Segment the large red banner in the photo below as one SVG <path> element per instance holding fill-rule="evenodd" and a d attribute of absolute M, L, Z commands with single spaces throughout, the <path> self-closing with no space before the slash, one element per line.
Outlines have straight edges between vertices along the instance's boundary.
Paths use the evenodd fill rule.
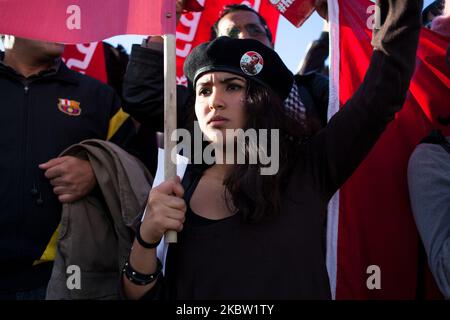
<path fill-rule="evenodd" d="M 266 0 L 251 0 L 247 1 L 231 0 L 197 0 L 205 8 L 203 11 L 184 14 L 178 23 L 176 35 L 177 41 L 177 84 L 186 84 L 186 79 L 183 75 L 183 68 L 184 60 L 193 48 L 199 44 L 209 40 L 211 28 L 217 19 L 225 5 L 230 4 L 244 4 L 249 5 L 261 14 L 265 19 L 271 32 L 275 37 L 279 18 L 279 12 Z"/>
<path fill-rule="evenodd" d="M 416 145 L 434 128 L 442 129 L 446 134 L 450 134 L 449 129 L 439 125 L 437 121 L 438 117 L 448 117 L 450 113 L 449 69 L 446 65 L 446 51 L 450 40 L 423 28 L 421 35 L 417 58 L 417 68 L 411 84 L 408 98 L 403 108 L 389 125 L 369 155 L 354 174 L 339 192 L 337 235 L 334 239 L 337 255 L 335 279 L 331 279 L 335 286 L 336 299 L 414 299 L 418 297 L 436 297 L 433 285 L 425 281 L 429 275 L 421 265 L 426 265 L 426 258 L 420 254 L 420 241 L 410 207 L 407 183 L 407 166 L 409 158 Z M 372 35 L 371 28 L 375 19 L 376 11 L 372 2 L 368 0 L 337 0 L 339 13 L 339 40 L 334 42 L 334 51 L 339 54 L 339 101 L 341 106 L 356 90 L 361 83 L 368 66 L 372 48 L 370 43 Z M 376 271 L 379 276 L 379 286 L 370 286 L 370 278 Z M 333 237 L 329 237 L 328 241 L 333 241 Z"/>
<path fill-rule="evenodd" d="M 102 40 L 116 35 L 129 34 L 155 35 L 175 33 L 176 18 L 175 9 L 175 0 L 106 0 L 102 1 L 88 0 L 0 0 L 0 33 L 40 40 L 63 43 L 88 43 Z"/>

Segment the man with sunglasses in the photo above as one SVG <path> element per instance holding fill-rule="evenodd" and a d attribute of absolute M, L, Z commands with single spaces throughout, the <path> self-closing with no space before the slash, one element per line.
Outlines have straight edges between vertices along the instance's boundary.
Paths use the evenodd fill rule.
<path fill-rule="evenodd" d="M 220 36 L 228 36 L 233 38 L 248 39 L 254 39 L 259 41 L 268 47 L 273 48 L 273 38 L 270 29 L 269 29 L 265 20 L 259 13 L 246 5 L 236 4 L 232 4 L 225 7 L 220 16 L 211 29 L 211 39 L 214 39 Z"/>

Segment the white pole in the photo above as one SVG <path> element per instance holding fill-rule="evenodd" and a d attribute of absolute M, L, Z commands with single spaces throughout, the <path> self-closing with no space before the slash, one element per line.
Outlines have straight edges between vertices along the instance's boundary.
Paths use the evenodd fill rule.
<path fill-rule="evenodd" d="M 170 34 L 164 36 L 164 147 L 165 151 L 164 168 L 164 181 L 176 177 L 176 164 L 171 161 L 171 152 L 176 146 L 176 141 L 171 141 L 170 137 L 172 133 L 176 128 L 177 124 L 177 113 L 176 90 L 176 39 L 175 35 Z M 177 235 L 176 231 L 167 231 L 165 235 L 165 243 L 177 243 Z"/>

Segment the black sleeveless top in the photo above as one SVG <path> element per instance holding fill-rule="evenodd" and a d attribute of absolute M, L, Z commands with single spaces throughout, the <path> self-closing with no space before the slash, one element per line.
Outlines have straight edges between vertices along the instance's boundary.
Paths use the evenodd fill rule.
<path fill-rule="evenodd" d="M 320 215 L 312 215 L 307 212 L 299 212 L 301 203 L 296 204 L 290 200 L 288 206 L 282 206 L 283 214 L 278 218 L 270 221 L 251 224 L 243 222 L 239 214 L 219 220 L 209 220 L 194 213 L 188 204 L 203 174 L 203 170 L 189 165 L 182 182 L 185 192 L 184 198 L 187 204 L 186 220 L 182 232 L 178 233 L 178 243 L 169 245 L 166 261 L 164 277 L 159 279 L 156 285 L 142 299 L 196 300 L 275 299 L 331 299 L 328 277 L 325 266 L 325 257 L 323 253 L 323 222 Z M 293 184 L 290 189 L 301 190 Z M 288 192 L 286 196 L 293 199 L 292 193 Z M 310 228 L 313 224 L 318 228 Z M 308 221 L 312 219 L 317 222 Z"/>

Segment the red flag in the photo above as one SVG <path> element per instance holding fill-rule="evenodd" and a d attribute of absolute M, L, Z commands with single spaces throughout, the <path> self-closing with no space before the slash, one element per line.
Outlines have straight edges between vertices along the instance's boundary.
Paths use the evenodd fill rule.
<path fill-rule="evenodd" d="M 449 71 L 446 65 L 445 54 L 449 40 L 425 29 L 421 33 L 416 72 L 412 81 L 408 98 L 403 108 L 389 125 L 369 155 L 332 201 L 329 210 L 327 262 L 333 290 L 337 299 L 414 299 L 420 295 L 429 297 L 436 291 L 418 292 L 419 288 L 426 288 L 422 280 L 427 278 L 424 269 L 420 267 L 419 260 L 426 264 L 425 258 L 420 256 L 420 241 L 411 211 L 408 193 L 406 172 L 409 156 L 421 139 L 427 135 L 432 127 L 438 127 L 437 116 L 449 117 L 450 112 Z M 332 37 L 333 53 L 331 59 L 333 66 L 331 81 L 332 85 L 330 96 L 339 97 L 338 106 L 348 100 L 361 83 L 368 66 L 372 48 L 370 43 L 372 34 L 371 30 L 376 12 L 374 4 L 368 0 L 333 0 L 329 10 L 332 28 Z M 380 289 L 374 284 L 375 278 L 369 279 L 378 273 Z M 331 100 L 330 107 L 334 106 Z"/>
<path fill-rule="evenodd" d="M 269 0 L 272 5 L 290 22 L 297 27 L 301 26 L 315 10 L 315 0 Z"/>
<path fill-rule="evenodd" d="M 164 34 L 174 34 L 176 22 L 175 0 L 112 0 L 104 1 L 82 0 L 0 0 L 0 11 L 2 15 L 0 22 L 0 33 L 40 40 L 63 43 L 88 43 L 102 40 L 116 35 L 127 34 L 157 35 Z"/>
<path fill-rule="evenodd" d="M 107 84 L 107 76 L 104 52 L 104 47 L 102 42 L 94 43 L 96 42 L 88 44 L 67 45 L 64 51 L 63 58 L 68 68 L 95 78 Z"/>
<path fill-rule="evenodd" d="M 177 39 L 177 84 L 186 84 L 186 79 L 183 74 L 183 68 L 184 60 L 193 48 L 199 44 L 209 40 L 211 27 L 218 18 L 225 5 L 230 4 L 242 4 L 241 0 L 190 0 L 196 1 L 204 7 L 203 12 L 189 12 L 183 15 L 178 23 L 176 35 Z M 248 3 L 264 17 L 274 37 L 274 42 L 278 23 L 279 13 L 265 0 L 249 0 Z"/>

